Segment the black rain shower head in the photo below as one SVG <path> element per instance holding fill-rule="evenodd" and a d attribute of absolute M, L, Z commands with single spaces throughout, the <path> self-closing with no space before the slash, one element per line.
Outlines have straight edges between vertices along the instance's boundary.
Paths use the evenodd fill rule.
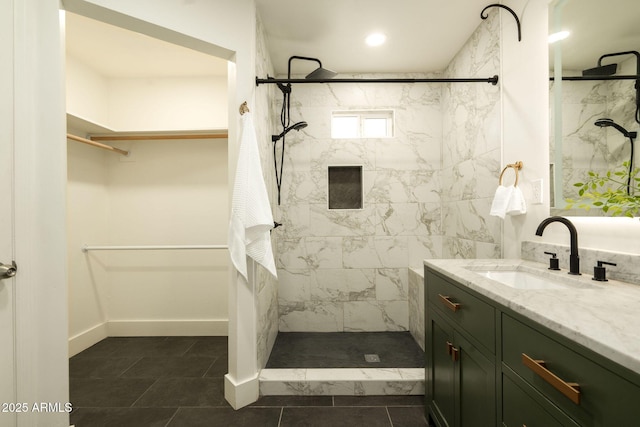
<path fill-rule="evenodd" d="M 633 139 L 635 139 L 637 135 L 637 132 L 630 132 L 609 118 L 602 118 L 597 120 L 594 124 L 599 127 L 613 127 L 623 134 L 626 137 Z"/>
<path fill-rule="evenodd" d="M 302 121 L 294 124 L 286 128 L 283 132 L 278 135 L 272 135 L 272 142 L 276 142 L 282 138 L 285 135 L 292 130 L 300 131 L 302 129 L 307 127 L 308 123 L 306 121 Z"/>
<path fill-rule="evenodd" d="M 334 78 L 337 74 L 337 73 L 331 70 L 326 69 L 321 66 L 315 70 L 308 74 L 305 78 L 305 79 L 310 80 L 323 80 L 330 79 Z"/>
<path fill-rule="evenodd" d="M 293 56 L 289 58 L 288 65 L 288 78 L 291 79 L 291 63 L 293 59 L 297 59 L 311 61 L 318 63 L 318 68 L 313 71 L 306 76 L 305 79 L 312 80 L 320 80 L 331 79 L 338 74 L 334 71 L 323 68 L 320 60 L 316 58 L 307 57 L 299 56 Z"/>

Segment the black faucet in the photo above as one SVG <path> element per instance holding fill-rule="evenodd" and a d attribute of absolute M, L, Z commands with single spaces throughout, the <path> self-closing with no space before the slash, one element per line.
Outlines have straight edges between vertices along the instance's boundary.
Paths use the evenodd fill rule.
<path fill-rule="evenodd" d="M 570 269 L 569 274 L 580 275 L 580 271 L 578 249 L 578 241 L 577 230 L 571 221 L 566 218 L 558 216 L 553 216 L 548 218 L 547 218 L 540 223 L 535 233 L 537 236 L 542 236 L 544 230 L 551 222 L 560 222 L 566 225 L 570 233 Z"/>

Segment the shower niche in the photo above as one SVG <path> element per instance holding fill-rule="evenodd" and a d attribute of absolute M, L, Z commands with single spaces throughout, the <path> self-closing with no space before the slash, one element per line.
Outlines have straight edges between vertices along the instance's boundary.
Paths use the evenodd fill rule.
<path fill-rule="evenodd" d="M 328 166 L 328 209 L 332 210 L 345 209 L 363 209 L 363 189 L 362 166 Z"/>

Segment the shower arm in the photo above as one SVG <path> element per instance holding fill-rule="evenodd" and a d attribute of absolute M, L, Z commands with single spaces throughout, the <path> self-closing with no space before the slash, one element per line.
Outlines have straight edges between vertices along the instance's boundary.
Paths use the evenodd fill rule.
<path fill-rule="evenodd" d="M 319 67 L 322 67 L 322 64 L 320 60 L 316 58 L 299 56 L 291 56 L 288 61 L 288 71 L 287 76 L 289 80 L 291 77 L 291 64 L 292 60 L 296 59 L 317 62 L 319 65 Z"/>

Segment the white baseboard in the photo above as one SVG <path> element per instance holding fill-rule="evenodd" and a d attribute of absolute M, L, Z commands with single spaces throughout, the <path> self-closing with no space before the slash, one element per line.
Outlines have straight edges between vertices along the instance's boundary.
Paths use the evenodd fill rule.
<path fill-rule="evenodd" d="M 107 337 L 148 336 L 228 336 L 228 320 L 129 320 L 127 321 L 109 321 L 98 325 L 69 339 L 69 358 L 88 348 Z"/>
<path fill-rule="evenodd" d="M 106 322 L 97 325 L 81 333 L 69 338 L 69 357 L 71 357 L 90 347 L 108 336 L 108 326 Z"/>
<path fill-rule="evenodd" d="M 224 378 L 224 392 L 225 398 L 230 405 L 236 410 L 249 405 L 257 401 L 259 397 L 259 390 L 260 384 L 258 375 L 250 379 L 243 382 L 237 382 L 227 373 Z"/>
<path fill-rule="evenodd" d="M 108 321 L 108 328 L 109 336 L 118 336 L 122 337 L 131 336 L 228 336 L 228 320 L 222 320 L 124 320 L 122 321 Z"/>

